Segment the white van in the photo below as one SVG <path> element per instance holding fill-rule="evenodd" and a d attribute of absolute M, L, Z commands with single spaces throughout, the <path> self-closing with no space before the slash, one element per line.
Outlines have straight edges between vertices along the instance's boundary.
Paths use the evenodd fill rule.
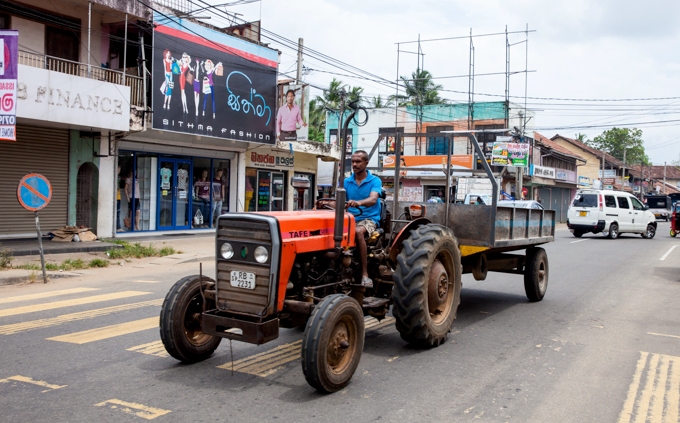
<path fill-rule="evenodd" d="M 657 226 L 655 215 L 636 198 L 630 194 L 624 192 L 608 190 L 578 190 L 568 211 L 567 225 L 575 237 L 580 237 L 585 233 L 591 232 L 596 234 L 601 232 L 613 239 L 617 238 L 620 233 L 639 233 L 644 238 L 650 239 L 654 237 Z"/>

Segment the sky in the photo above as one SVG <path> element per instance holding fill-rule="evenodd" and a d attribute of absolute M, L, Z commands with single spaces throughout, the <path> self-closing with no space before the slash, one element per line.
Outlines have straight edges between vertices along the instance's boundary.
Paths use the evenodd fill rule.
<path fill-rule="evenodd" d="M 645 151 L 655 165 L 680 159 L 680 2 L 676 0 L 650 0 L 645 2 L 626 0 L 515 1 L 487 0 L 468 1 L 438 0 L 405 1 L 401 0 L 263 0 L 258 2 L 228 6 L 226 10 L 247 21 L 262 20 L 262 41 L 281 51 L 280 73 L 295 76 L 297 56 L 293 46 L 280 42 L 278 35 L 294 42 L 303 37 L 305 47 L 311 49 L 302 60 L 308 70 L 302 80 L 316 87 L 326 87 L 334 76 L 350 86 L 363 86 L 366 97 L 394 95 L 397 75 L 409 75 L 418 66 L 417 43 L 403 43 L 420 39 L 424 65 L 444 88 L 440 96 L 455 102 L 467 102 L 470 47 L 469 34 L 473 34 L 474 54 L 474 101 L 502 101 L 505 93 L 506 41 L 504 30 L 520 33 L 509 35 L 510 53 L 510 100 L 524 106 L 526 81 L 527 108 L 535 113 L 535 129 L 548 138 L 556 134 L 574 138 L 580 133 L 591 139 L 614 126 L 642 128 Z M 226 27 L 226 19 L 215 16 L 208 23 Z M 423 41 L 462 36 L 455 40 Z M 339 65 L 321 54 L 348 64 Z M 397 42 L 401 51 L 397 63 Z M 349 72 L 361 73 L 361 79 Z"/>

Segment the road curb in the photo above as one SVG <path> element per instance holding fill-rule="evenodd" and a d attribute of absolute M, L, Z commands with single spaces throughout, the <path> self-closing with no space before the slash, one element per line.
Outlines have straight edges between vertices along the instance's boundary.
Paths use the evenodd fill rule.
<path fill-rule="evenodd" d="M 30 280 L 30 277 L 28 273 L 25 275 L 4 275 L 0 272 L 0 286 L 20 284 Z M 84 276 L 78 273 L 60 272 L 47 272 L 48 280 L 52 279 L 56 279 L 73 277 Z M 42 271 L 34 271 L 38 273 L 36 282 L 42 282 Z"/>

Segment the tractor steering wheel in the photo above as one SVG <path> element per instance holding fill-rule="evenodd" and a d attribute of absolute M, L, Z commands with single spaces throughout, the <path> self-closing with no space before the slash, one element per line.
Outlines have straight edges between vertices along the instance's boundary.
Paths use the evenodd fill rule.
<path fill-rule="evenodd" d="M 321 209 L 334 210 L 336 209 L 327 204 L 322 204 L 323 201 L 336 201 L 336 199 L 334 198 L 323 198 L 321 199 L 317 199 L 316 203 L 317 209 Z M 355 208 L 360 211 L 359 212 L 355 217 L 361 216 L 363 213 L 362 209 L 360 209 L 364 206 L 359 206 Z M 347 204 L 346 203 L 346 208 L 348 208 Z"/>

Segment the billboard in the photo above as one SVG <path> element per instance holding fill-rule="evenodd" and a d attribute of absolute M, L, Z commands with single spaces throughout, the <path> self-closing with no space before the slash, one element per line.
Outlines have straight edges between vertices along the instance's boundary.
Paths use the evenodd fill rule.
<path fill-rule="evenodd" d="M 275 143 L 274 121 L 275 117 L 276 80 L 278 52 L 178 18 L 168 18 L 154 12 L 154 43 L 152 65 L 152 87 L 153 129 L 162 130 L 228 139 L 270 144 Z"/>
<path fill-rule="evenodd" d="M 281 141 L 307 141 L 309 138 L 309 110 L 310 90 L 309 85 L 280 84 L 278 87 L 278 100 L 275 127 L 277 139 Z"/>
<path fill-rule="evenodd" d="M 492 160 L 491 165 L 502 166 L 512 166 L 527 167 L 530 144 L 522 143 L 495 142 L 493 146 L 492 155 Z"/>
<path fill-rule="evenodd" d="M 16 141 L 16 135 L 15 131 L 16 125 L 17 80 L 18 68 L 18 30 L 2 30 L 0 33 L 0 140 Z"/>
<path fill-rule="evenodd" d="M 426 155 L 424 156 L 401 156 L 400 175 L 405 176 L 439 176 L 444 177 L 447 164 L 447 155 Z M 473 169 L 473 155 L 451 155 L 451 168 L 454 170 L 469 170 Z M 394 174 L 393 168 L 395 167 L 395 156 L 389 155 L 384 157 L 383 164 L 383 176 L 389 176 Z"/>

